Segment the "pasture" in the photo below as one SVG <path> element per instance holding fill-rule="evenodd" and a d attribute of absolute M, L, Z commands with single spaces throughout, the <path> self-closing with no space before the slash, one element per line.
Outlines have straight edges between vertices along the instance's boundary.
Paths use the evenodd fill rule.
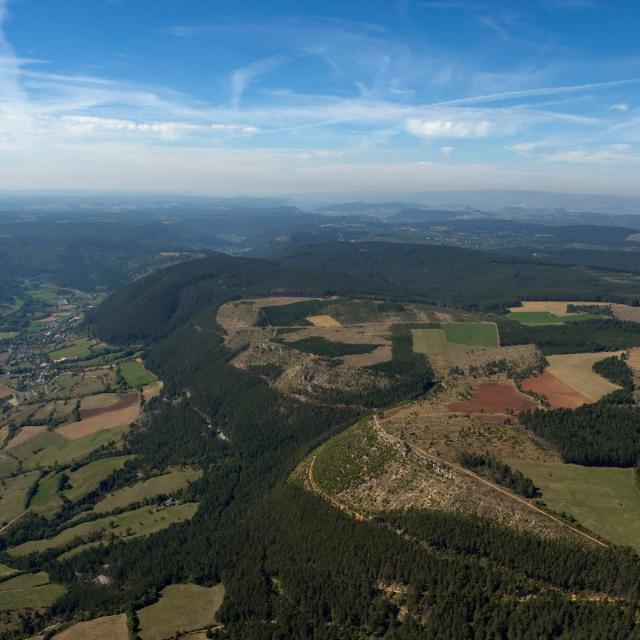
<path fill-rule="evenodd" d="M 22 513 L 25 508 L 25 501 L 28 491 L 37 479 L 39 474 L 37 471 L 33 471 L 0 480 L 0 525 L 10 522 Z"/>
<path fill-rule="evenodd" d="M 447 323 L 442 325 L 448 342 L 462 345 L 470 347 L 485 347 L 489 348 L 498 346 L 498 339 L 497 326 L 493 323 Z"/>
<path fill-rule="evenodd" d="M 126 614 L 116 614 L 118 615 L 105 616 L 91 620 L 78 623 L 54 635 L 52 640 L 129 640 L 129 635 Z"/>
<path fill-rule="evenodd" d="M 154 477 L 116 491 L 96 503 L 93 510 L 97 512 L 107 512 L 133 504 L 158 495 L 170 495 L 175 493 L 200 477 L 203 472 L 193 469 L 186 469 L 182 470 L 174 470 L 168 473 Z"/>
<path fill-rule="evenodd" d="M 564 512 L 576 518 L 578 522 L 613 543 L 632 547 L 640 551 L 640 495 L 632 468 L 588 467 L 571 464 L 536 462 L 509 460 L 510 465 L 532 479 L 542 492 L 542 499 L 550 508 L 559 513 Z"/>
<path fill-rule="evenodd" d="M 126 383 L 129 387 L 137 387 L 149 384 L 156 380 L 156 376 L 145 368 L 141 362 L 135 361 L 127 361 L 119 363 L 119 370 L 120 374 L 124 379 Z"/>
<path fill-rule="evenodd" d="M 103 458 L 90 463 L 75 471 L 66 471 L 48 475 L 39 482 L 38 489 L 31 502 L 30 508 L 42 515 L 52 515 L 63 503 L 62 495 L 72 501 L 76 501 L 97 487 L 100 482 L 115 470 L 121 468 L 131 456 L 116 456 L 108 458 Z M 58 490 L 60 479 L 64 473 L 68 478 L 68 489 L 62 491 Z"/>
<path fill-rule="evenodd" d="M 448 342 L 446 335 L 443 329 L 439 328 L 420 328 L 411 330 L 413 345 L 413 352 L 428 355 L 446 355 L 454 353 L 462 353 L 466 351 L 464 346 Z"/>
<path fill-rule="evenodd" d="M 553 316 L 566 316 L 573 315 L 568 312 L 567 308 L 569 304 L 587 306 L 610 306 L 610 304 L 605 302 L 561 301 L 521 301 L 521 306 L 513 307 L 509 308 L 509 311 L 514 313 L 529 312 L 535 313 L 540 312 L 549 314 Z"/>
<path fill-rule="evenodd" d="M 64 585 L 50 583 L 48 576 L 45 572 L 22 574 L 4 581 L 0 583 L 0 611 L 5 611 L 45 607 L 49 606 L 66 591 Z"/>
<path fill-rule="evenodd" d="M 117 515 L 79 524 L 63 530 L 51 539 L 29 541 L 9 549 L 9 555 L 15 557 L 45 550 L 59 548 L 82 540 L 91 534 L 101 533 L 103 541 L 107 541 L 111 538 L 134 538 L 154 533 L 174 523 L 190 519 L 194 514 L 197 508 L 197 503 L 186 503 L 163 507 L 147 506 L 134 510 L 125 512 Z"/>
<path fill-rule="evenodd" d="M 96 340 L 89 338 L 81 338 L 59 349 L 49 352 L 49 356 L 53 361 L 57 361 L 63 359 L 83 358 L 91 355 L 93 348 L 99 344 Z"/>
<path fill-rule="evenodd" d="M 159 601 L 138 611 L 140 623 L 140 630 L 139 634 L 142 640 L 163 640 L 173 637 L 178 631 L 183 632 L 200 629 L 216 623 L 215 616 L 222 603 L 224 596 L 224 587 L 221 583 L 210 588 L 193 584 L 175 584 L 167 587 L 163 590 Z"/>

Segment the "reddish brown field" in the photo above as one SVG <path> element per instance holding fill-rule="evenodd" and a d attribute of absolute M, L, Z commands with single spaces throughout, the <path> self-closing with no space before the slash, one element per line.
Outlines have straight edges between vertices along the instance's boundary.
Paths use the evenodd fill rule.
<path fill-rule="evenodd" d="M 6 387 L 2 386 L 0 386 L 0 399 L 4 399 L 5 398 L 10 397 L 13 395 L 13 391 L 10 389 Z"/>
<path fill-rule="evenodd" d="M 564 408 L 573 409 L 590 402 L 590 400 L 575 390 L 570 387 L 548 372 L 545 372 L 539 376 L 525 379 L 522 383 L 523 389 L 537 393 L 546 397 L 551 409 Z"/>
<path fill-rule="evenodd" d="M 7 444 L 5 448 L 10 449 L 15 447 L 25 442 L 34 437 L 41 432 L 46 431 L 47 427 L 45 426 L 26 426 L 21 428 L 11 440 Z"/>
<path fill-rule="evenodd" d="M 450 411 L 473 414 L 500 416 L 505 416 L 511 413 L 519 413 L 524 410 L 534 410 L 537 406 L 536 401 L 518 391 L 513 385 L 495 382 L 481 383 L 475 390 L 472 399 L 450 403 L 447 406 Z"/>

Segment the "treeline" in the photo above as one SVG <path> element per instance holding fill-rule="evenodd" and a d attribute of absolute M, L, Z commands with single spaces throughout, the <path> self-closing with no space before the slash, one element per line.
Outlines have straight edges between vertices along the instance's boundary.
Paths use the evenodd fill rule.
<path fill-rule="evenodd" d="M 492 455 L 477 454 L 470 452 L 461 452 L 458 457 L 458 462 L 463 466 L 479 474 L 484 476 L 522 496 L 528 498 L 533 498 L 539 495 L 539 491 L 531 479 L 523 475 L 520 471 L 514 470 L 507 464 L 498 459 Z"/>
<path fill-rule="evenodd" d="M 625 360 L 616 356 L 612 356 L 595 362 L 593 366 L 593 371 L 610 381 L 620 386 L 627 392 L 631 392 L 635 389 L 633 372 Z"/>
<path fill-rule="evenodd" d="M 520 414 L 520 422 L 537 435 L 557 447 L 566 462 L 591 466 L 610 466 L 629 467 L 635 465 L 640 455 L 640 407 L 620 405 L 601 401 L 594 404 L 587 404 L 574 410 L 568 409 L 559 409 L 547 411 L 539 410 Z"/>
<path fill-rule="evenodd" d="M 526 344 L 536 344 L 544 355 L 587 352 L 614 351 L 640 345 L 640 323 L 630 322 L 611 319 L 595 320 L 588 320 L 563 324 L 535 326 L 525 325 L 513 320 L 499 319 L 498 324 L 500 341 L 503 346 Z"/>

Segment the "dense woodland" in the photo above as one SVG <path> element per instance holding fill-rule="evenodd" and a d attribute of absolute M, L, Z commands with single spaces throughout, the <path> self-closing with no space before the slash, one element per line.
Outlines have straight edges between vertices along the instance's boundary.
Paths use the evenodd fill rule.
<path fill-rule="evenodd" d="M 564 324 L 531 326 L 513 320 L 499 319 L 498 323 L 501 345 L 536 344 L 544 355 L 586 352 L 613 351 L 640 345 L 640 323 L 610 319 L 577 321 Z"/>
<path fill-rule="evenodd" d="M 165 382 L 164 396 L 150 405 L 146 423 L 129 433 L 125 450 L 138 456 L 137 464 L 159 471 L 181 463 L 198 464 L 205 472 L 193 491 L 201 506 L 192 521 L 174 525 L 150 537 L 91 548 L 65 561 L 54 561 L 54 553 L 29 556 L 18 561 L 26 568 L 43 568 L 70 589 L 53 607 L 51 616 L 98 615 L 150 603 L 167 583 L 193 581 L 208 584 L 225 581 L 225 599 L 219 616 L 226 626 L 217 636 L 231 640 L 302 638 L 353 640 L 368 636 L 407 639 L 505 638 L 509 640 L 547 638 L 639 638 L 633 611 L 640 597 L 640 561 L 636 555 L 621 549 L 597 550 L 516 533 L 476 518 L 439 512 L 392 514 L 385 520 L 356 522 L 289 480 L 297 464 L 319 444 L 352 424 L 369 410 L 365 401 L 315 407 L 283 395 L 268 385 L 257 371 L 236 370 L 214 319 L 219 304 L 245 296 L 275 293 L 366 295 L 425 299 L 446 288 L 437 283 L 451 255 L 428 258 L 434 247 L 420 247 L 426 257 L 419 270 L 398 281 L 394 270 L 383 280 L 378 273 L 400 257 L 395 248 L 379 248 L 383 259 L 374 262 L 370 274 L 358 266 L 358 252 L 350 247 L 356 275 L 347 277 L 252 259 L 237 259 L 217 254 L 155 273 L 115 293 L 91 316 L 92 330 L 101 339 L 121 345 L 143 344 L 146 366 Z M 377 398 L 377 403 L 394 403 L 419 395 L 433 383 L 425 358 L 412 353 L 410 325 L 394 326 L 392 361 L 377 367 L 396 379 L 387 396 Z M 459 275 L 483 268 L 485 258 L 472 260 L 469 252 L 462 251 L 461 271 L 450 275 L 447 283 L 462 282 L 447 295 L 461 300 L 478 281 L 463 283 Z M 609 594 L 611 601 L 570 600 L 567 593 L 577 589 Z M 114 582 L 102 586 L 92 582 L 107 564 Z M 27 524 L 44 536 L 50 523 L 34 516 Z M 135 465 L 109 481 L 112 488 L 136 471 Z M 498 279 L 473 295 L 472 307 L 491 286 L 495 293 Z M 509 289 L 492 297 L 489 307 L 510 296 Z M 395 596 L 386 586 L 402 584 L 405 592 Z M 596 405 L 604 410 L 623 410 L 613 405 Z M 348 254 L 339 250 L 337 269 Z M 216 437 L 219 429 L 228 440 Z"/>

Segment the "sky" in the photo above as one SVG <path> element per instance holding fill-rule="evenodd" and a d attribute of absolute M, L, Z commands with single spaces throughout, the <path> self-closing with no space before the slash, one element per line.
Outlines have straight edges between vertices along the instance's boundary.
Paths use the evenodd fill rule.
<path fill-rule="evenodd" d="M 278 0 L 0 0 L 0 190 L 58 189 L 140 191 L 228 195 L 270 195 L 312 192 L 459 189 L 537 189 L 568 192 L 640 195 L 640 2 L 636 0 Z"/>

